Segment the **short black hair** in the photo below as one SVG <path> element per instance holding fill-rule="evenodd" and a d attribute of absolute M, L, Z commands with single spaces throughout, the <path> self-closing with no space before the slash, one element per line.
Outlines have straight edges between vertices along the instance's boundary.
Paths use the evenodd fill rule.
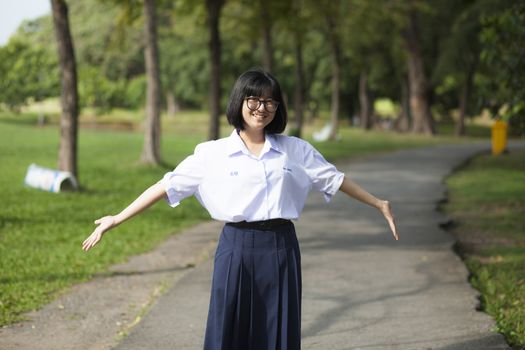
<path fill-rule="evenodd" d="M 278 134 L 283 132 L 287 123 L 287 113 L 285 104 L 282 95 L 280 86 L 277 80 L 270 74 L 260 69 L 250 69 L 239 76 L 231 92 L 226 112 L 227 117 L 229 124 L 240 130 L 244 130 L 244 122 L 242 114 L 242 109 L 245 98 L 249 96 L 262 96 L 270 91 L 272 99 L 280 103 L 275 113 L 275 116 L 271 123 L 264 128 L 266 132 L 272 134 Z"/>

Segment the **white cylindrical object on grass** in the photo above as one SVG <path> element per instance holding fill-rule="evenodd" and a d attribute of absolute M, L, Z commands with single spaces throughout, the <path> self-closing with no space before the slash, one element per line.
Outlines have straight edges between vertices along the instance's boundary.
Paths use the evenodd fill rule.
<path fill-rule="evenodd" d="M 41 167 L 33 163 L 28 168 L 24 183 L 28 186 L 39 189 L 57 193 L 63 191 L 65 185 L 74 190 L 78 189 L 78 184 L 73 174 L 66 171 L 62 171 Z"/>

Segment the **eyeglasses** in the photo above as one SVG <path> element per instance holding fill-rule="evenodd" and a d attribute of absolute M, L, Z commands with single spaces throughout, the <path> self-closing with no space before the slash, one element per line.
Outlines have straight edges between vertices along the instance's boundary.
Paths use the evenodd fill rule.
<path fill-rule="evenodd" d="M 262 103 L 263 104 L 266 111 L 272 113 L 276 111 L 278 107 L 279 104 L 280 103 L 272 99 L 262 100 L 257 97 L 251 96 L 244 98 L 247 102 L 247 107 L 252 111 L 258 110 Z"/>

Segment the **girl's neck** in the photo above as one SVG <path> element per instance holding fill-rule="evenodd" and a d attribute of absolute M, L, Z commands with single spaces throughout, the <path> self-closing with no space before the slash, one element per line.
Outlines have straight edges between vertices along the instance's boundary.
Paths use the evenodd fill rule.
<path fill-rule="evenodd" d="M 265 142 L 265 135 L 264 130 L 245 130 L 247 129 L 239 131 L 239 135 L 243 141 L 252 144 L 260 144 Z"/>

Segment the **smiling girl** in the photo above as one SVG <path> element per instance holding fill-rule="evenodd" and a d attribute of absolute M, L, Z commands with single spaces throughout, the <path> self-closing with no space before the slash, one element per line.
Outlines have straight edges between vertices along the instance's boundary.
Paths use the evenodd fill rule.
<path fill-rule="evenodd" d="M 225 223 L 215 253 L 210 302 L 204 345 L 205 350 L 231 350 L 235 349 L 288 350 L 300 349 L 301 319 L 301 257 L 293 220 L 298 220 L 310 189 L 322 192 L 327 202 L 339 191 L 376 208 L 384 215 L 396 240 L 398 236 L 394 219 L 388 201 L 378 199 L 357 185 L 331 164 L 309 143 L 299 138 L 281 135 L 287 124 L 287 113 L 279 84 L 273 76 L 261 70 L 249 70 L 239 77 L 232 90 L 226 114 L 229 122 L 234 128 L 229 137 L 198 144 L 194 152 L 158 182 L 149 188 L 119 214 L 96 219 L 97 229 L 83 242 L 83 249 L 87 251 L 100 241 L 107 231 L 147 208 L 162 198 L 166 199 L 170 206 L 175 207 L 185 198 L 194 195 L 214 219 Z"/>

